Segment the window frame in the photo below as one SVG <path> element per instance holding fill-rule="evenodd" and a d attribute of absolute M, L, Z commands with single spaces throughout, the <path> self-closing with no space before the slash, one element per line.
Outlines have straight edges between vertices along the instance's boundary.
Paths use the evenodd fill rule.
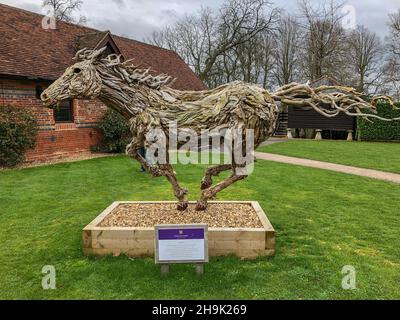
<path fill-rule="evenodd" d="M 57 109 L 56 107 L 53 111 L 53 115 L 55 123 L 56 124 L 65 124 L 74 123 L 74 105 L 73 100 L 65 100 L 60 103 L 60 108 L 62 103 L 68 103 L 69 105 L 69 120 L 67 121 L 61 121 L 57 120 Z M 66 107 L 65 105 L 64 107 Z"/>

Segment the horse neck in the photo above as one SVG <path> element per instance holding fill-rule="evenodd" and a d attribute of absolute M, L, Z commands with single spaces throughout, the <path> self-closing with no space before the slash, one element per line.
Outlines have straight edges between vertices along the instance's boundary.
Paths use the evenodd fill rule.
<path fill-rule="evenodd" d="M 146 88 L 145 85 L 135 83 L 130 85 L 126 80 L 122 79 L 110 68 L 106 70 L 98 70 L 102 81 L 102 88 L 98 99 L 103 102 L 108 107 L 121 114 L 128 119 L 136 116 L 148 108 L 149 104 L 148 96 L 150 88 Z"/>

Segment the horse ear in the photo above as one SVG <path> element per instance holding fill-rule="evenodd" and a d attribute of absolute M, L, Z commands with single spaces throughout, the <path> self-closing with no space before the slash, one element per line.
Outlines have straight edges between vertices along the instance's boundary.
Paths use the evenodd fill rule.
<path fill-rule="evenodd" d="M 105 47 L 101 48 L 102 49 L 92 51 L 92 52 L 87 58 L 90 60 L 98 60 L 101 56 L 103 53 L 103 52 L 107 50 L 107 47 Z"/>
<path fill-rule="evenodd" d="M 86 52 L 89 50 L 86 48 L 84 48 L 76 52 L 75 57 L 74 56 L 73 60 L 78 61 L 82 61 L 86 59 Z"/>
<path fill-rule="evenodd" d="M 78 61 L 90 60 L 93 61 L 98 60 L 99 58 L 102 54 L 107 48 L 108 47 L 105 47 L 98 50 L 89 50 L 86 48 L 79 50 L 76 54 L 73 60 Z"/>

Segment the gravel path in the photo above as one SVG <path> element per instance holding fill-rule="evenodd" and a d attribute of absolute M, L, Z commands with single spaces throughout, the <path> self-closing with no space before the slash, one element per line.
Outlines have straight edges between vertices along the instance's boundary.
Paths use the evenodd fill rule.
<path fill-rule="evenodd" d="M 400 174 L 385 172 L 376 170 L 366 169 L 361 168 L 342 165 L 325 162 L 311 160 L 298 158 L 265 153 L 256 152 L 257 159 L 258 159 L 288 164 L 303 166 L 322 169 L 332 171 L 338 172 L 370 178 L 380 180 L 387 181 L 400 184 Z"/>

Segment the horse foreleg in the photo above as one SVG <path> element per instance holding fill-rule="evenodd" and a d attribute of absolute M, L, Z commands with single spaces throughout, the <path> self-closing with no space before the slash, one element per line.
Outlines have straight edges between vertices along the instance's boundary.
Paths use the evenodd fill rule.
<path fill-rule="evenodd" d="M 201 190 L 205 190 L 210 188 L 212 186 L 213 182 L 212 177 L 217 177 L 221 173 L 232 169 L 232 164 L 223 164 L 225 165 L 220 165 L 208 168 L 202 180 L 201 185 Z"/>
<path fill-rule="evenodd" d="M 182 188 L 179 183 L 177 179 L 176 174 L 173 168 L 170 164 L 166 164 L 164 165 L 160 165 L 160 168 L 163 173 L 163 174 L 170 183 L 171 184 L 174 191 L 174 193 L 176 197 L 179 201 L 177 208 L 180 211 L 185 211 L 188 207 L 188 202 L 187 198 L 188 190 Z"/>
<path fill-rule="evenodd" d="M 132 152 L 132 150 L 129 154 L 132 158 L 136 160 L 142 165 L 144 169 L 154 177 L 160 177 L 165 176 L 167 180 L 171 183 L 174 193 L 176 197 L 179 201 L 177 209 L 180 211 L 184 211 L 187 209 L 188 205 L 187 197 L 188 191 L 180 186 L 175 173 L 171 165 L 169 164 L 154 166 L 150 165 L 139 153 L 140 148 Z"/>
<path fill-rule="evenodd" d="M 145 158 L 140 154 L 140 149 L 143 147 L 134 147 L 136 148 L 131 148 L 128 153 L 129 156 L 140 163 L 140 165 L 144 168 L 146 172 L 150 173 L 153 177 L 159 177 L 163 176 L 163 174 L 159 167 L 151 165 L 147 162 Z"/>

